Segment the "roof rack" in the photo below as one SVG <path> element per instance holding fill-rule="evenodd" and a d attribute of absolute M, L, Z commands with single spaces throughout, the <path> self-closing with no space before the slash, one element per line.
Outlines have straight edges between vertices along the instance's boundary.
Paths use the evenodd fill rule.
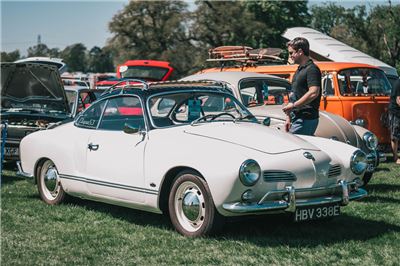
<path fill-rule="evenodd" d="M 282 49 L 278 48 L 265 48 L 253 49 L 252 47 L 244 46 L 221 46 L 209 50 L 209 59 L 206 61 L 213 62 L 218 62 L 233 61 L 240 62 L 245 64 L 250 63 L 259 63 L 268 61 L 271 62 L 282 62 L 285 60 L 278 56 L 282 53 Z"/>
<path fill-rule="evenodd" d="M 111 93 L 116 90 L 119 89 L 121 89 L 120 94 L 123 94 L 125 89 L 128 87 L 132 88 L 132 85 L 139 85 L 136 83 L 140 83 L 141 86 L 142 84 L 142 90 L 148 90 L 149 86 L 147 82 L 142 80 L 136 79 L 127 79 L 114 84 L 102 93 L 101 96 L 107 94 Z M 130 82 L 134 82 L 136 84 L 131 84 Z"/>

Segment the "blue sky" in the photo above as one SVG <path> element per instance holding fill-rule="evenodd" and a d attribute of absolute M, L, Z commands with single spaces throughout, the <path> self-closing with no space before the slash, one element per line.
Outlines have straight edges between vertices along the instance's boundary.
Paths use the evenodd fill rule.
<path fill-rule="evenodd" d="M 121 10 L 128 2 L 128 0 L 98 1 L 91 0 L 81 1 L 74 0 L 64 1 L 60 0 L 44 1 L 31 0 L 25 1 L 18 0 L 8 1 L 1 0 L 1 41 L 0 50 L 10 52 L 18 49 L 22 55 L 26 55 L 28 47 L 34 46 L 37 43 L 38 35 L 41 35 L 41 42 L 45 44 L 50 48 L 58 48 L 63 49 L 67 46 L 76 43 L 83 43 L 88 50 L 95 46 L 103 47 L 111 34 L 108 29 L 108 24 L 116 13 Z M 387 1 L 376 0 L 374 1 L 343 1 L 337 2 L 347 8 L 359 4 L 386 4 Z M 309 4 L 318 4 L 323 1 L 311 0 Z M 392 3 L 399 4 L 400 0 L 392 0 Z M 188 1 L 193 6 L 193 1 Z"/>

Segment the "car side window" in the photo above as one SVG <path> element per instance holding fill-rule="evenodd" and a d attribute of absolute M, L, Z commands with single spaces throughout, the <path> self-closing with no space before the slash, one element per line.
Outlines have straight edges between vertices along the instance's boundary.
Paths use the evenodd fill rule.
<path fill-rule="evenodd" d="M 121 131 L 124 129 L 125 124 L 135 128 L 141 129 L 145 128 L 145 125 L 143 113 L 143 109 L 140 101 L 138 97 L 132 96 L 123 96 L 110 99 L 107 103 L 103 116 L 98 129 Z"/>
<path fill-rule="evenodd" d="M 81 127 L 93 129 L 96 129 L 98 125 L 105 105 L 105 101 L 102 101 L 89 107 L 82 115 L 78 116 L 77 120 L 75 124 L 76 126 Z"/>
<path fill-rule="evenodd" d="M 322 89 L 323 95 L 334 95 L 333 84 L 332 76 L 331 74 L 327 74 L 323 76 L 322 81 Z"/>

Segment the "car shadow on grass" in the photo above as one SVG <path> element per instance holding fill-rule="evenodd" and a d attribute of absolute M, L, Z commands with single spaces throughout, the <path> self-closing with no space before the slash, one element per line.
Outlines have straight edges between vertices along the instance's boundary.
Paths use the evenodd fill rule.
<path fill-rule="evenodd" d="M 69 204 L 82 207 L 86 209 L 107 214 L 117 219 L 121 219 L 133 224 L 143 226 L 153 226 L 158 228 L 174 230 L 173 229 L 168 216 L 139 210 L 126 207 L 118 206 L 105 203 L 82 199 L 74 197 L 70 197 L 67 204 Z"/>
<path fill-rule="evenodd" d="M 224 226 L 218 234 L 207 238 L 222 241 L 238 241 L 249 242 L 261 246 L 278 246 L 287 245 L 291 247 L 306 246 L 311 247 L 321 245 L 328 245 L 350 240 L 366 240 L 380 236 L 390 232 L 400 232 L 400 226 L 398 226 L 384 222 L 365 219 L 345 214 L 330 220 L 314 221 L 298 223 L 293 222 L 291 215 L 275 215 L 267 215 L 243 218 L 235 218 L 227 221 Z M 94 211 L 105 213 L 117 219 L 121 219 L 133 224 L 146 227 L 150 226 L 176 234 L 168 216 L 156 214 L 138 210 L 75 198 L 73 198 L 67 203 Z"/>
<path fill-rule="evenodd" d="M 279 246 L 286 245 L 290 247 L 313 247 L 321 245 L 329 245 L 351 240 L 356 241 L 362 241 L 378 237 L 387 233 L 400 232 L 400 227 L 386 222 L 370 220 L 344 214 L 331 220 L 314 221 L 298 223 L 293 222 L 288 216 L 282 215 L 275 215 L 259 217 L 237 222 L 227 223 L 223 231 L 223 235 L 218 236 L 226 240 L 245 241 L 261 246 Z"/>
<path fill-rule="evenodd" d="M 2 173 L 1 174 L 1 183 L 4 184 L 15 183 L 13 182 L 24 180 L 24 178 L 22 177 L 17 176 L 13 170 L 3 169 Z"/>
<path fill-rule="evenodd" d="M 400 185 L 388 184 L 369 184 L 366 186 L 366 190 L 369 192 L 376 192 L 383 193 L 396 192 L 400 191 Z"/>

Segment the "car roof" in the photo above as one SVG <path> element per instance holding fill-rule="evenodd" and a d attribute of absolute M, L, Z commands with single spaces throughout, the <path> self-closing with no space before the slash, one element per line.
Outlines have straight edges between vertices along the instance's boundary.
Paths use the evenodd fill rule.
<path fill-rule="evenodd" d="M 249 78 L 266 78 L 284 82 L 288 83 L 288 80 L 273 75 L 257 73 L 253 72 L 233 71 L 222 72 L 220 71 L 217 71 L 213 72 L 209 72 L 199 73 L 180 79 L 184 81 L 197 80 L 218 80 L 227 82 L 231 84 L 238 84 L 242 79 Z"/>
<path fill-rule="evenodd" d="M 177 92 L 181 90 L 189 89 L 193 91 L 205 91 L 214 92 L 218 91 L 224 93 L 229 93 L 224 84 L 219 82 L 211 81 L 164 81 L 162 82 L 157 82 L 149 83 L 143 82 L 143 84 L 138 84 L 140 83 L 126 85 L 111 90 L 109 89 L 104 92 L 99 98 L 99 99 L 117 95 L 136 95 L 144 97 L 147 97 L 155 94 L 167 92 Z"/>
<path fill-rule="evenodd" d="M 247 66 L 240 68 L 242 71 L 238 70 L 238 67 L 226 67 L 221 70 L 221 68 L 210 68 L 202 70 L 201 73 L 213 73 L 211 72 L 224 73 L 235 72 L 254 73 L 267 72 L 273 74 L 286 73 L 291 74 L 289 73 L 293 73 L 297 70 L 298 66 L 297 64 L 295 65 L 267 65 Z M 340 62 L 333 62 L 317 61 L 313 62 L 319 67 L 321 71 L 340 71 L 344 69 L 355 68 L 368 68 L 380 70 L 378 67 L 367 64 L 360 63 Z"/>

